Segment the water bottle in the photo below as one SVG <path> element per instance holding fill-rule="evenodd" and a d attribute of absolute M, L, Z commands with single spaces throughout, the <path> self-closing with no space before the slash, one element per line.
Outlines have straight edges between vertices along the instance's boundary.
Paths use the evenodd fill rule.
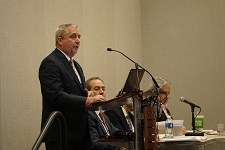
<path fill-rule="evenodd" d="M 165 136 L 167 138 L 173 138 L 173 121 L 170 115 L 165 122 L 166 133 Z"/>

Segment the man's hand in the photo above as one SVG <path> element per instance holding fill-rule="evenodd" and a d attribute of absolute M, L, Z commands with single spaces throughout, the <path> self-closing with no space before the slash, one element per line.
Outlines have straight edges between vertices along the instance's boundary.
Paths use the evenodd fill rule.
<path fill-rule="evenodd" d="M 93 103 L 98 102 L 102 102 L 106 101 L 106 98 L 101 95 L 96 95 L 95 97 L 92 91 L 88 91 L 88 96 L 86 100 L 86 106 L 87 108 L 91 107 Z"/>
<path fill-rule="evenodd" d="M 93 97 L 94 95 L 93 91 L 87 91 L 89 90 L 85 88 L 86 95 L 89 97 Z"/>
<path fill-rule="evenodd" d="M 182 134 L 184 135 L 186 132 L 186 127 L 182 126 Z"/>

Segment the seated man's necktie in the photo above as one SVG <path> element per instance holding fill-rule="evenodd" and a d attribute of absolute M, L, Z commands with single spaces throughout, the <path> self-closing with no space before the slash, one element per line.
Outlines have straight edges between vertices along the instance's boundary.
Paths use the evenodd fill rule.
<path fill-rule="evenodd" d="M 110 133 L 107 125 L 102 111 L 101 112 L 100 110 L 99 115 L 104 126 L 106 130 L 107 135 L 110 135 Z"/>

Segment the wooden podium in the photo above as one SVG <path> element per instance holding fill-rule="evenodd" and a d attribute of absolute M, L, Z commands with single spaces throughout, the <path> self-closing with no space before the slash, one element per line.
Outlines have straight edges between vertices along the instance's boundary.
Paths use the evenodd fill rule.
<path fill-rule="evenodd" d="M 127 98 L 137 96 L 141 96 L 142 95 L 142 91 L 135 91 L 133 92 L 119 96 L 113 99 L 108 100 L 104 102 L 97 102 L 92 104 L 92 107 L 86 108 L 87 111 L 92 110 L 96 110 L 99 106 L 103 106 L 113 102 L 116 102 Z"/>
<path fill-rule="evenodd" d="M 92 107 L 86 109 L 87 111 L 91 110 L 95 110 L 100 106 L 102 106 L 125 99 L 131 97 L 133 97 L 134 107 L 134 131 L 135 135 L 134 148 L 136 150 L 157 150 L 157 139 L 156 125 L 155 108 L 153 107 L 143 107 L 143 110 L 142 108 L 143 92 L 141 91 L 133 91 L 133 92 L 125 94 L 110 100 L 108 100 L 104 102 L 98 102 L 94 104 L 92 104 Z M 105 140 L 105 142 L 110 142 L 110 140 Z M 111 144 L 115 146 L 115 142 Z M 142 121 L 143 119 L 143 115 L 144 117 L 144 121 Z"/>
<path fill-rule="evenodd" d="M 145 107 L 143 108 L 144 118 L 144 140 L 145 138 L 144 146 L 144 150 L 157 150 L 158 148 L 157 139 L 157 135 L 156 118 L 156 112 L 154 107 Z"/>

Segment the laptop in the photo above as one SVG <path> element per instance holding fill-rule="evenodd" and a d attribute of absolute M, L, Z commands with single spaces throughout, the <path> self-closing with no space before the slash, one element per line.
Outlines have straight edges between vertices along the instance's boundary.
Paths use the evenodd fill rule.
<path fill-rule="evenodd" d="M 125 84 L 123 88 L 120 92 L 120 96 L 122 93 L 122 95 L 128 93 L 132 93 L 130 92 L 140 90 L 140 83 L 142 79 L 144 72 L 144 70 L 142 69 L 130 69 L 130 71 L 126 80 Z"/>

